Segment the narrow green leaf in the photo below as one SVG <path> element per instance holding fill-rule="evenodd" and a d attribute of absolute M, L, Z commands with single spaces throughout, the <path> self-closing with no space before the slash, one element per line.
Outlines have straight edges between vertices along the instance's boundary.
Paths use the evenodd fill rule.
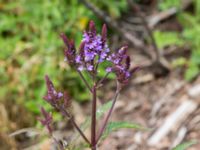
<path fill-rule="evenodd" d="M 98 109 L 96 113 L 97 117 L 97 119 L 101 117 L 105 112 L 111 108 L 112 104 L 112 100 L 110 100 L 110 101 L 104 104 Z"/>
<path fill-rule="evenodd" d="M 126 128 L 128 128 L 140 130 L 148 130 L 148 129 L 143 127 L 140 125 L 135 123 L 123 122 L 110 122 L 107 126 L 101 138 L 105 139 L 110 133 L 119 129 Z"/>
<path fill-rule="evenodd" d="M 190 142 L 185 142 L 178 145 L 174 148 L 171 150 L 185 150 L 195 144 L 197 144 L 197 141 L 188 141 Z"/>

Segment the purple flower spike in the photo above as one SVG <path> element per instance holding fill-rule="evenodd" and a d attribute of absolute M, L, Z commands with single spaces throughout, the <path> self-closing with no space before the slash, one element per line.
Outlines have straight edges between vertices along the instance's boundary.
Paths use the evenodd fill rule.
<path fill-rule="evenodd" d="M 67 37 L 67 35 L 66 37 L 63 33 L 60 35 L 63 40 L 64 44 L 65 42 L 66 47 L 64 51 L 65 56 L 65 60 L 67 60 L 68 61 L 70 65 L 74 65 L 75 64 L 74 60 L 76 51 L 75 46 L 73 41 L 69 41 Z"/>
<path fill-rule="evenodd" d="M 61 33 L 60 37 L 64 40 L 63 41 L 68 48 L 70 47 L 70 45 L 69 41 L 67 37 L 64 33 Z"/>
<path fill-rule="evenodd" d="M 106 60 L 109 55 L 110 51 L 106 41 L 107 39 L 107 28 L 105 24 L 103 26 L 101 35 L 97 33 L 94 22 L 92 21 L 90 21 L 89 25 L 89 29 L 88 31 L 84 31 L 83 36 L 82 42 L 81 42 L 79 50 L 79 54 L 78 52 L 77 54 L 74 45 L 74 43 L 68 40 L 68 38 L 63 34 L 61 34 L 61 36 L 67 48 L 65 51 L 65 60 L 67 60 L 70 65 L 77 68 L 79 71 L 88 70 L 86 71 L 91 71 L 94 69 L 98 69 L 98 68 L 94 66 L 98 66 L 101 63 Z M 94 70 L 95 72 L 98 70 Z"/>
<path fill-rule="evenodd" d="M 81 42 L 79 49 L 80 55 L 82 59 L 84 56 L 84 52 L 85 42 L 83 42 L 85 41 Z"/>
<path fill-rule="evenodd" d="M 127 56 L 125 62 L 125 68 L 127 71 L 130 67 L 130 56 Z"/>
<path fill-rule="evenodd" d="M 90 21 L 89 26 L 89 31 L 95 35 L 96 35 L 96 30 L 94 21 Z"/>
<path fill-rule="evenodd" d="M 41 123 L 41 124 L 45 126 L 51 135 L 52 131 L 51 124 L 53 119 L 52 115 L 46 111 L 42 106 L 41 108 L 41 112 L 44 118 L 38 118 L 38 119 Z"/>
<path fill-rule="evenodd" d="M 47 95 L 43 97 L 44 99 L 52 105 L 55 105 L 57 101 L 58 100 L 62 98 L 63 97 L 63 93 L 62 92 L 58 92 L 56 91 L 52 82 L 47 75 L 45 77 L 47 89 Z"/>
<path fill-rule="evenodd" d="M 102 35 L 102 41 L 105 42 L 106 42 L 107 36 L 107 28 L 105 23 L 102 28 L 102 32 L 101 37 Z"/>

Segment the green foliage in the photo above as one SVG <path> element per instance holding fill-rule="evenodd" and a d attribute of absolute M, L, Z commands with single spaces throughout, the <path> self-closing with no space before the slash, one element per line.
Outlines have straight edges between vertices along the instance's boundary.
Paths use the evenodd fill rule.
<path fill-rule="evenodd" d="M 140 125 L 138 124 L 126 122 L 110 122 L 107 126 L 103 134 L 102 139 L 105 139 L 110 133 L 119 129 L 126 128 L 128 128 L 140 130 L 148 130 L 146 129 Z"/>
<path fill-rule="evenodd" d="M 180 8 L 181 4 L 181 0 L 162 0 L 159 4 L 159 5 L 160 10 L 166 10 L 173 7 Z"/>
<path fill-rule="evenodd" d="M 200 12 L 200 5 L 199 1 L 194 1 L 196 7 L 195 11 L 195 15 L 194 15 L 187 13 L 182 13 L 179 15 L 179 19 L 183 26 L 184 26 L 184 30 L 182 34 L 185 41 L 191 47 L 192 51 L 190 58 L 187 62 L 187 67 L 188 65 L 185 75 L 185 79 L 189 81 L 193 80 L 200 72 L 200 37 L 198 36 L 200 33 L 200 22 L 199 24 L 200 18 L 200 14 L 197 12 Z"/>
<path fill-rule="evenodd" d="M 172 45 L 183 46 L 185 45 L 190 46 L 192 51 L 189 60 L 180 58 L 176 60 L 172 63 L 176 66 L 180 66 L 183 65 L 187 67 L 184 76 L 187 81 L 190 81 L 194 79 L 200 72 L 200 36 L 199 38 L 200 32 L 200 22 L 199 24 L 200 18 L 200 4 L 199 0 L 194 0 L 194 4 L 195 8 L 194 14 L 187 13 L 185 12 L 181 12 L 178 14 L 178 18 L 180 22 L 183 26 L 183 31 L 181 34 L 169 32 L 162 32 L 158 31 L 154 32 L 154 36 L 158 45 L 160 49 L 164 48 L 165 46 Z M 165 10 L 170 8 L 173 7 L 180 7 L 180 0 L 177 1 L 173 0 L 167 0 L 160 3 L 159 2 L 159 7 L 161 10 Z"/>
<path fill-rule="evenodd" d="M 38 114 L 40 105 L 45 106 L 48 110 L 49 107 L 42 99 L 46 91 L 44 80 L 44 75 L 47 74 L 51 77 L 57 77 L 52 80 L 57 88 L 58 83 L 64 86 L 71 94 L 74 99 L 82 101 L 88 99 L 89 95 L 85 94 L 86 89 L 84 85 L 75 73 L 73 73 L 69 67 L 63 62 L 64 58 L 63 53 L 63 45 L 62 41 L 59 37 L 60 32 L 64 32 L 72 38 L 76 40 L 76 44 L 78 45 L 82 37 L 82 31 L 86 26 L 89 20 L 93 17 L 92 13 L 83 6 L 79 4 L 77 0 L 70 0 L 66 1 L 62 0 L 45 1 L 35 0 L 23 1 L 25 0 L 11 1 L 2 0 L 0 4 L 0 34 L 0 41 L 1 45 L 0 62 L 1 67 L 0 72 L 1 81 L 0 82 L 1 86 L 0 93 L 1 101 L 6 100 L 14 100 L 21 104 L 26 106 L 28 110 Z M 58 76 L 58 74 L 63 74 L 63 76 Z"/>
<path fill-rule="evenodd" d="M 124 0 L 108 0 L 110 1 L 106 0 L 92 0 L 94 1 L 89 0 L 93 3 L 98 7 L 103 10 L 107 12 L 111 17 L 115 19 L 120 17 L 123 11 L 124 13 L 127 9 L 128 10 L 127 2 Z"/>
<path fill-rule="evenodd" d="M 182 39 L 180 39 L 178 33 L 172 32 L 167 32 L 155 31 L 154 33 L 154 37 L 158 46 L 158 48 L 162 49 L 163 48 L 167 46 L 173 45 L 177 45 L 178 46 L 183 45 L 183 43 L 184 43 Z"/>
<path fill-rule="evenodd" d="M 190 142 L 185 142 L 176 146 L 176 147 L 171 150 L 185 150 L 195 144 L 197 144 L 197 142 L 195 141 L 188 141 Z"/>

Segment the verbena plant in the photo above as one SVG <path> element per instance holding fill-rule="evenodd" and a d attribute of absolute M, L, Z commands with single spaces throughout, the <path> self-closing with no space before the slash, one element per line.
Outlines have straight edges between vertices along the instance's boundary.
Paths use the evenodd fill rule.
<path fill-rule="evenodd" d="M 90 148 L 93 150 L 97 150 L 97 145 L 101 139 L 106 137 L 111 131 L 116 130 L 120 128 L 141 128 L 140 126 L 132 123 L 124 122 L 114 122 L 108 123 L 110 117 L 115 105 L 118 96 L 121 90 L 125 84 L 127 84 L 132 74 L 136 71 L 138 67 L 136 67 L 130 70 L 130 57 L 126 54 L 127 50 L 127 46 L 124 46 L 115 52 L 111 52 L 108 46 L 107 41 L 107 30 L 106 25 L 103 25 L 101 34 L 97 34 L 94 22 L 92 20 L 89 25 L 89 30 L 84 32 L 82 41 L 79 48 L 77 52 L 73 40 L 69 40 L 64 34 L 61 34 L 61 38 L 62 38 L 65 44 L 65 59 L 68 63 L 79 75 L 92 97 L 91 118 L 91 135 L 90 140 L 84 133 L 83 128 L 78 126 L 70 112 L 70 104 L 71 104 L 68 93 L 64 92 L 56 91 L 52 82 L 46 74 L 45 78 L 47 89 L 47 95 L 44 96 L 43 99 L 70 121 Z M 97 120 L 102 116 L 97 109 L 97 93 L 100 87 L 102 87 L 105 80 L 111 73 L 114 73 L 116 78 L 116 91 L 112 100 L 101 109 L 101 111 L 109 111 L 105 114 L 105 118 L 101 121 L 98 130 L 97 127 Z M 44 117 L 39 119 L 44 126 L 46 126 L 51 136 L 53 136 L 52 131 L 51 122 L 52 124 L 52 115 L 43 108 L 40 109 Z M 105 73 L 104 77 L 99 78 L 99 67 L 102 65 L 106 66 Z M 65 146 L 61 145 L 54 137 L 55 142 L 58 144 L 59 148 L 63 150 Z M 86 80 L 84 76 L 90 76 L 90 81 Z"/>

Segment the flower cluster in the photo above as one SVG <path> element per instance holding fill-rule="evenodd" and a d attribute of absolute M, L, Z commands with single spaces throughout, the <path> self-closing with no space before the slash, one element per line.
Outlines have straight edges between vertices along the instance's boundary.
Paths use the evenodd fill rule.
<path fill-rule="evenodd" d="M 120 49 L 115 53 L 111 53 L 111 52 L 107 44 L 107 29 L 105 23 L 103 26 L 101 35 L 97 33 L 94 22 L 92 21 L 91 21 L 89 26 L 89 30 L 84 32 L 82 41 L 80 45 L 79 51 L 77 54 L 73 41 L 69 41 L 67 37 L 63 34 L 61 36 L 67 48 L 65 51 L 65 59 L 68 60 L 69 64 L 73 65 L 74 66 L 80 71 L 86 70 L 90 72 L 96 72 L 97 66 L 101 63 L 105 61 L 108 61 L 112 63 L 112 66 L 107 67 L 106 70 L 108 73 L 113 72 L 116 74 L 117 78 L 120 83 L 127 83 L 128 79 L 130 78 L 131 74 L 129 70 L 130 64 L 130 57 L 126 54 L 127 48 L 127 46 L 125 46 Z"/>
<path fill-rule="evenodd" d="M 79 53 L 75 55 L 76 51 L 74 46 L 74 42 L 70 42 L 67 37 L 63 34 L 61 36 L 63 40 L 67 47 L 67 50 L 65 50 L 65 59 L 69 61 L 69 63 L 75 65 L 78 69 L 80 71 L 84 70 L 91 71 L 95 72 L 95 65 L 100 63 L 104 61 L 108 55 L 108 54 L 110 51 L 106 42 L 106 38 L 107 32 L 106 25 L 103 26 L 101 35 L 99 35 L 96 33 L 96 29 L 93 21 L 91 21 L 90 24 L 89 31 L 85 31 L 83 35 L 82 43 L 80 44 Z"/>
<path fill-rule="evenodd" d="M 113 67 L 109 67 L 105 70 L 108 72 L 115 72 L 116 76 L 117 76 L 117 80 L 121 83 L 127 83 L 129 78 L 130 78 L 131 74 L 129 70 L 130 66 L 130 57 L 126 54 L 127 48 L 127 46 L 125 46 L 120 49 L 119 49 L 117 53 L 114 53 L 110 55 L 107 59 L 107 60 L 112 62 L 113 63 Z"/>

